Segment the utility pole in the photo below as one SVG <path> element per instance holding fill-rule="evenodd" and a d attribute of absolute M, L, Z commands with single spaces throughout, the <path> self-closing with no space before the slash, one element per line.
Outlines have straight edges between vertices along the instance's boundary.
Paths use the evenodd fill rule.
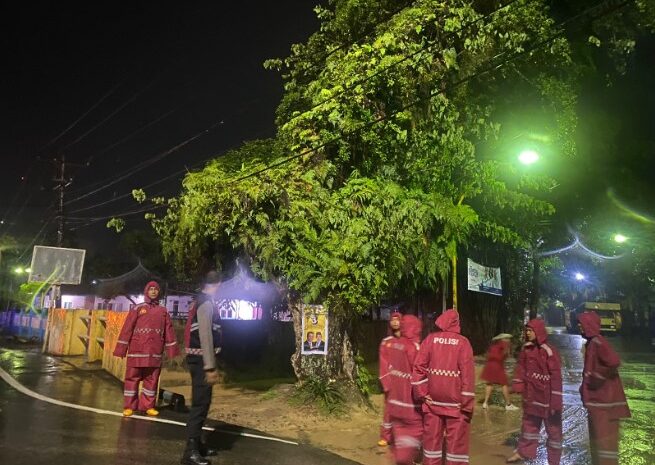
<path fill-rule="evenodd" d="M 57 247 L 62 247 L 63 243 L 65 222 L 64 211 L 64 199 L 65 189 L 68 184 L 65 178 L 65 157 L 63 154 L 57 162 L 57 177 L 53 180 L 57 183 L 55 189 L 58 190 L 58 218 L 57 241 Z"/>

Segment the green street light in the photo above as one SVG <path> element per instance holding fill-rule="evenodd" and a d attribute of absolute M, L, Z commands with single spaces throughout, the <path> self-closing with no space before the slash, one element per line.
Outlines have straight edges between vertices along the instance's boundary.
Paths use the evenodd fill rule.
<path fill-rule="evenodd" d="M 535 163 L 540 159 L 539 155 L 536 151 L 532 150 L 524 150 L 519 154 L 518 158 L 520 162 L 521 163 L 525 165 L 530 165 Z"/>
<path fill-rule="evenodd" d="M 620 244 L 621 244 L 627 241 L 628 239 L 627 237 L 619 233 L 620 234 L 615 234 L 613 237 L 614 241 Z"/>
<path fill-rule="evenodd" d="M 17 274 L 22 274 L 24 271 L 22 267 L 18 267 L 14 269 L 14 272 Z"/>

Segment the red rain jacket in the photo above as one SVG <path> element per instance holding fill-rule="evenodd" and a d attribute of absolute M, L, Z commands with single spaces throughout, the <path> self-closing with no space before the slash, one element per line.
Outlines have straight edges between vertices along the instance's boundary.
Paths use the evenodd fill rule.
<path fill-rule="evenodd" d="M 544 320 L 532 319 L 526 326 L 534 330 L 536 337 L 536 343 L 530 342 L 525 343 L 519 357 L 512 385 L 514 391 L 523 395 L 523 408 L 525 413 L 543 418 L 549 418 L 551 410 L 562 412 L 562 386 L 561 363 L 558 352 L 547 344 L 547 335 Z"/>
<path fill-rule="evenodd" d="M 475 386 L 473 352 L 468 339 L 460 334 L 459 314 L 451 308 L 437 318 L 436 325 L 442 331 L 429 334 L 422 343 L 415 361 L 412 377 L 412 381 L 415 397 L 424 401 L 423 412 L 454 417 L 459 417 L 462 412 L 473 413 L 475 397 L 474 390 Z"/>
<path fill-rule="evenodd" d="M 379 348 L 379 378 L 384 392 L 387 393 L 389 389 L 388 381 L 389 371 L 389 364 L 388 355 L 390 344 L 395 338 L 393 335 L 393 330 L 390 325 L 391 321 L 395 318 L 402 319 L 402 314 L 398 312 L 393 312 L 390 317 L 388 328 L 388 336 L 382 339 Z"/>
<path fill-rule="evenodd" d="M 601 324 L 599 316 L 594 312 L 586 312 L 578 315 L 578 320 L 583 330 L 584 336 L 587 340 L 584 358 L 583 379 L 580 389 L 583 405 L 589 410 L 607 411 L 611 419 L 626 418 L 631 416 L 618 370 L 620 360 L 617 354 L 600 333 Z"/>
<path fill-rule="evenodd" d="M 160 367 L 162 362 L 162 355 L 165 348 L 169 357 L 176 357 L 179 353 L 179 349 L 171 320 L 165 307 L 159 305 L 157 299 L 151 300 L 148 296 L 148 287 L 160 287 L 155 281 L 147 283 L 144 293 L 146 302 L 137 306 L 130 311 L 124 323 L 114 351 L 114 356 L 123 357 L 127 356 L 127 367 Z"/>
<path fill-rule="evenodd" d="M 503 385 L 508 385 L 508 380 L 505 371 L 504 363 L 508 355 L 510 342 L 506 340 L 497 340 L 492 343 L 488 350 L 486 363 L 481 374 L 481 378 L 488 383 Z"/>
<path fill-rule="evenodd" d="M 386 383 L 388 390 L 387 400 L 390 417 L 411 422 L 420 422 L 422 418 L 420 401 L 416 401 L 413 395 L 411 381 L 412 369 L 415 358 L 418 353 L 422 326 L 420 320 L 415 315 L 404 315 L 401 320 L 401 337 L 391 341 L 388 351 L 389 373 Z"/>

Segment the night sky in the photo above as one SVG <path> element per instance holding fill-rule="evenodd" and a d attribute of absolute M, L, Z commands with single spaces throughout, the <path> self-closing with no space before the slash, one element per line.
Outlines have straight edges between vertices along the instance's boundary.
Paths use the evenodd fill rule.
<path fill-rule="evenodd" d="M 279 74 L 263 69 L 263 60 L 288 55 L 291 44 L 304 41 L 318 27 L 311 3 L 304 0 L 286 0 L 282 2 L 89 2 L 82 4 L 63 2 L 15 2 L 12 11 L 2 15 L 3 69 L 0 79 L 2 93 L 0 147 L 2 166 L 0 178 L 0 232 L 32 239 L 53 212 L 55 157 L 65 155 L 73 182 L 66 192 L 69 201 L 107 183 L 121 175 L 135 172 L 122 182 L 66 206 L 68 216 L 97 218 L 140 208 L 130 196 L 89 210 L 75 211 L 107 201 L 188 168 L 201 166 L 203 161 L 247 140 L 274 135 L 273 115 L 283 91 Z M 106 220 L 94 222 L 78 220 L 70 224 L 81 247 L 98 248 L 93 244 L 111 244 L 115 233 L 105 228 Z M 183 173 L 145 189 L 149 195 L 177 193 Z M 135 167 L 207 129 L 211 130 L 178 151 L 134 172 Z M 45 231 L 52 235 L 54 222 Z"/>
<path fill-rule="evenodd" d="M 41 230 L 51 238 L 55 230 L 54 221 L 42 226 L 54 214 L 54 158 L 65 154 L 72 183 L 67 192 L 66 215 L 80 219 L 70 221 L 70 234 L 77 246 L 103 253 L 116 242 L 116 233 L 105 227 L 107 217 L 141 208 L 128 194 L 133 189 L 164 180 L 145 189 L 149 195 L 173 195 L 178 193 L 185 168 L 192 169 L 246 140 L 274 135 L 274 112 L 282 94 L 282 83 L 278 73 L 264 70 L 262 63 L 268 58 L 287 56 L 292 43 L 303 42 L 318 26 L 309 0 L 287 0 L 272 2 L 252 1 L 230 2 L 89 2 L 80 5 L 64 2 L 17 2 L 2 17 L 3 70 L 0 80 L 2 94 L 0 144 L 2 166 L 0 178 L 0 235 L 9 234 L 30 240 Z M 628 65 L 628 73 L 608 87 L 603 77 L 585 84 L 580 97 L 579 157 L 556 173 L 561 184 L 552 197 L 558 210 L 555 242 L 567 242 L 567 226 L 608 209 L 608 189 L 614 189 L 629 205 L 655 217 L 652 205 L 655 140 L 654 43 L 650 38 L 641 44 Z M 128 227 L 146 227 L 141 214 L 128 217 Z M 167 150 L 199 134 L 203 135 L 174 153 L 163 155 Z M 78 198 L 120 177 L 124 180 L 85 198 Z"/>

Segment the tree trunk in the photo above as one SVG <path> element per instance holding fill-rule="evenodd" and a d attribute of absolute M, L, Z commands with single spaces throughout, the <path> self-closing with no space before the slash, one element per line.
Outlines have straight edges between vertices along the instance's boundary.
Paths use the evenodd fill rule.
<path fill-rule="evenodd" d="M 302 308 L 300 302 L 289 300 L 293 319 L 295 336 L 296 350 L 290 359 L 296 376 L 300 382 L 310 378 L 328 379 L 345 381 L 349 384 L 354 384 L 356 378 L 357 368 L 352 340 L 353 328 L 353 320 L 343 316 L 345 312 L 328 311 L 328 326 L 327 355 L 301 355 L 301 348 L 303 343 L 302 320 Z"/>

